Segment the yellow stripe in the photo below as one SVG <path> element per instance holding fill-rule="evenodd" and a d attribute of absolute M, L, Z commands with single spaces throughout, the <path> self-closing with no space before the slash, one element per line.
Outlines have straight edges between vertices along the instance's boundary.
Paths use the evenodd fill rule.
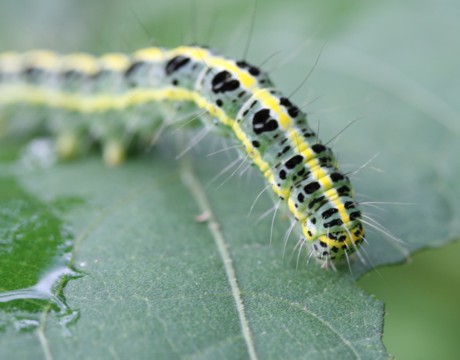
<path fill-rule="evenodd" d="M 332 204 L 338 209 L 341 219 L 342 220 L 344 224 L 348 223 L 350 220 L 348 215 L 346 211 L 344 203 L 339 199 L 339 196 L 335 188 L 332 188 L 323 193 L 325 194 L 324 195 L 329 201 Z"/>
<path fill-rule="evenodd" d="M 234 61 L 225 59 L 225 58 L 213 55 L 209 50 L 198 47 L 187 47 L 183 46 L 170 50 L 165 50 L 153 47 L 139 50 L 133 54 L 133 59 L 143 61 L 159 62 L 171 59 L 176 56 L 186 56 L 197 62 L 200 62 L 211 68 L 222 68 L 230 72 L 234 73 L 240 82 L 246 89 L 251 90 L 257 85 L 257 80 L 245 71 L 240 69 L 235 63 Z"/>
<path fill-rule="evenodd" d="M 57 53 L 45 50 L 34 50 L 24 54 L 24 62 L 23 66 L 27 66 L 40 68 L 45 70 L 52 71 L 59 67 L 61 58 Z"/>
<path fill-rule="evenodd" d="M 319 160 L 317 159 L 315 154 L 307 142 L 305 142 L 295 130 L 288 130 L 288 137 L 292 145 L 296 150 L 299 153 L 304 156 L 305 160 L 304 164 L 311 172 L 313 181 L 317 181 L 321 186 L 324 189 L 329 189 L 333 187 L 333 181 L 324 169 L 320 165 Z M 339 199 L 336 191 L 331 193 L 327 190 L 323 194 L 329 202 L 338 209 L 340 217 L 344 224 L 348 223 L 350 220 L 345 208 L 344 203 Z M 300 213 L 297 211 L 295 212 L 291 211 L 294 215 Z M 292 208 L 293 204 L 289 207 Z"/>
<path fill-rule="evenodd" d="M 282 109 L 279 104 L 279 99 L 271 94 L 270 94 L 269 90 L 263 88 L 254 89 L 254 98 L 261 102 L 262 106 L 269 109 L 276 114 L 279 121 L 280 126 L 285 130 L 289 129 L 294 125 L 292 118 L 287 115 Z"/>
<path fill-rule="evenodd" d="M 308 162 L 309 161 L 315 157 L 315 154 L 311 148 L 309 143 L 303 139 L 296 129 L 292 128 L 285 131 L 287 131 L 287 136 L 290 141 L 290 142 L 299 154 L 303 155 L 305 159 L 304 162 Z"/>
<path fill-rule="evenodd" d="M 131 64 L 129 57 L 123 54 L 117 53 L 109 53 L 111 54 L 106 54 L 99 58 L 98 61 L 100 65 L 103 69 L 112 71 L 117 72 L 124 72 Z"/>
<path fill-rule="evenodd" d="M 165 51 L 159 48 L 153 47 L 151 48 L 147 48 L 139 50 L 133 54 L 133 58 L 138 61 L 156 62 L 163 61 L 165 58 Z"/>
<path fill-rule="evenodd" d="M 84 53 L 72 53 L 74 54 L 69 54 L 62 57 L 62 61 L 60 65 L 61 67 L 60 71 L 70 71 L 74 70 L 88 75 L 92 75 L 99 71 L 99 68 L 97 58 L 91 55 Z"/>
<path fill-rule="evenodd" d="M 337 198 L 338 199 L 335 199 L 333 203 L 336 208 L 338 209 L 340 216 L 340 217 L 344 224 L 346 224 L 351 221 L 350 220 L 349 215 L 346 210 L 345 207 L 344 203 Z"/>
<path fill-rule="evenodd" d="M 255 89 L 253 98 L 261 102 L 262 106 L 269 109 L 276 114 L 282 129 L 286 132 L 291 144 L 297 153 L 304 156 L 304 164 L 312 174 L 312 180 L 319 182 L 323 189 L 330 189 L 333 185 L 332 179 L 328 175 L 320 166 L 315 154 L 309 145 L 293 127 L 294 123 L 291 117 L 288 116 L 279 104 L 279 99 L 271 94 L 267 89 Z M 295 201 L 290 198 L 289 189 L 282 190 L 274 191 L 285 198 L 289 197 L 288 204 L 288 208 L 293 215 L 301 221 L 306 220 L 306 215 L 298 211 L 295 207 Z M 350 220 L 345 210 L 343 202 L 337 199 L 334 200 L 325 194 L 327 200 L 338 208 L 341 219 L 345 224 Z M 317 168 L 317 170 L 312 169 Z"/>
<path fill-rule="evenodd" d="M 289 196 L 288 203 L 288 207 L 290 211 L 301 223 L 305 221 L 307 217 L 305 213 L 301 213 L 295 206 L 295 200 L 290 197 Z"/>
<path fill-rule="evenodd" d="M 256 78 L 249 74 L 244 70 L 240 69 L 235 63 L 234 61 L 225 59 L 225 58 L 213 55 L 211 52 L 205 49 L 196 47 L 179 47 L 168 52 L 168 58 L 180 55 L 183 55 L 189 57 L 195 61 L 203 63 L 208 67 L 213 68 L 221 68 L 235 74 L 242 86 L 251 91 L 257 84 Z"/>
<path fill-rule="evenodd" d="M 173 49 L 166 51 L 166 58 L 172 58 L 178 56 L 185 56 L 190 58 L 196 61 L 205 63 L 215 56 L 208 50 L 200 47 L 194 47 L 183 46 Z"/>
<path fill-rule="evenodd" d="M 312 180 L 319 182 L 323 189 L 330 189 L 333 185 L 332 178 L 319 166 L 319 162 L 314 152 L 311 147 L 298 132 L 297 130 L 293 128 L 294 123 L 291 117 L 286 114 L 279 104 L 279 99 L 271 94 L 267 89 L 255 89 L 253 97 L 259 101 L 263 107 L 270 109 L 278 118 L 280 127 L 286 132 L 290 143 L 296 151 L 296 153 L 303 155 L 304 159 L 304 164 L 312 174 Z M 336 191 L 334 196 L 329 196 L 327 190 L 324 194 L 327 200 L 337 208 L 341 219 L 345 225 L 350 220 L 343 202 L 337 196 Z M 295 201 L 290 198 L 288 189 L 282 194 L 285 198 L 289 197 L 288 202 L 288 207 L 291 213 L 302 222 L 307 218 L 306 214 L 303 214 L 295 208 Z M 275 191 L 279 196 L 281 191 Z"/>
<path fill-rule="evenodd" d="M 21 69 L 23 55 L 15 52 L 7 52 L 3 53 L 0 53 L 0 70 L 4 72 L 19 72 Z"/>
<path fill-rule="evenodd" d="M 71 110 L 80 111 L 86 113 L 93 113 L 102 112 L 110 110 L 121 110 L 131 106 L 142 104 L 152 101 L 162 101 L 166 100 L 177 101 L 193 101 L 196 94 L 189 90 L 177 88 L 153 89 L 137 89 L 131 90 L 121 95 L 104 94 L 86 95 L 68 93 L 50 89 L 44 89 L 37 86 L 27 85 L 17 85 L 15 86 L 0 86 L 0 104 L 5 105 L 23 102 Z"/>

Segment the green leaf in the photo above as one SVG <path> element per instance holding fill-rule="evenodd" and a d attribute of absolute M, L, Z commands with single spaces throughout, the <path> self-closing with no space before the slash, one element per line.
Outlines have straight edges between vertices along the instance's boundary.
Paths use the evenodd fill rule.
<path fill-rule="evenodd" d="M 301 357 L 308 353 L 315 357 L 342 356 L 353 358 L 358 354 L 385 354 L 380 341 L 382 305 L 356 289 L 348 273 L 325 272 L 315 266 L 297 271 L 283 260 L 280 246 L 270 246 L 268 223 L 254 224 L 254 219 L 245 217 L 240 209 L 249 209 L 253 199 L 249 196 L 235 196 L 240 191 L 238 181 L 231 181 L 207 198 L 201 186 L 220 163 L 214 159 L 198 170 L 203 179 L 195 177 L 185 165 L 181 170 L 173 159 L 156 156 L 152 159 L 134 159 L 119 169 L 106 169 L 98 158 L 54 166 L 50 169 L 28 171 L 18 177 L 29 191 L 40 196 L 43 203 L 63 202 L 70 195 L 83 199 L 81 205 L 66 210 L 61 216 L 72 226 L 75 239 L 72 263 L 86 274 L 81 279 L 70 281 L 65 288 L 66 304 L 80 312 L 80 319 L 69 328 L 72 335 L 70 342 L 62 340 L 62 330 L 54 319 L 57 315 L 42 315 L 38 332 L 43 332 L 48 350 L 59 358 L 65 356 L 74 341 L 79 347 L 71 352 L 76 357 L 102 357 L 109 349 L 122 358 L 133 354 L 166 358 L 189 356 L 209 358 L 244 358 L 252 348 L 261 358 L 272 356 Z M 24 354 L 32 356 L 42 350 L 33 333 L 20 337 Z M 8 329 L 3 336 L 5 356 L 19 350 L 13 345 L 17 335 Z M 197 222 L 196 217 L 205 209 L 213 213 L 206 223 Z M 261 187 L 259 181 L 247 185 L 251 194 Z M 185 186 L 180 177 L 193 184 Z M 267 198 L 263 206 L 270 206 Z"/>
<path fill-rule="evenodd" d="M 129 358 L 309 358 L 379 359 L 388 357 L 381 340 L 383 323 L 383 304 L 361 291 L 353 279 L 378 265 L 404 261 L 408 254 L 425 247 L 437 247 L 459 236 L 458 136 L 460 132 L 457 104 L 458 82 L 450 81 L 460 50 L 457 42 L 423 42 L 420 38 L 452 38 L 442 24 L 459 27 L 452 14 L 455 4 L 444 0 L 445 6 L 391 1 L 384 4 L 350 1 L 349 5 L 331 7 L 303 1 L 281 6 L 279 2 L 268 2 L 257 9 L 257 22 L 248 57 L 258 64 L 280 49 L 284 58 L 299 49 L 299 55 L 273 74 L 276 83 L 287 93 L 295 89 L 314 63 L 324 41 L 317 41 L 304 52 L 299 46 L 314 35 L 328 42 L 307 85 L 293 96 L 299 104 L 325 93 L 325 99 L 307 106 L 312 126 L 321 118 L 320 135 L 324 141 L 333 137 L 356 117 L 364 117 L 343 134 L 335 149 L 342 163 L 352 172 L 380 151 L 380 155 L 353 178 L 357 191 L 375 201 L 417 204 L 384 206 L 386 213 L 368 207 L 371 216 L 404 241 L 404 245 L 379 232 L 368 231 L 370 244 L 365 247 L 367 263 L 353 262 L 353 277 L 346 266 L 335 272 L 321 270 L 312 263 L 306 266 L 303 255 L 297 269 L 294 234 L 284 250 L 283 237 L 289 223 L 281 216 L 277 217 L 270 245 L 270 217 L 258 223 L 256 218 L 272 205 L 269 197 L 262 197 L 250 217 L 245 216 L 264 185 L 258 174 L 232 178 L 219 188 L 224 179 L 205 186 L 228 162 L 226 155 L 206 157 L 206 150 L 176 162 L 171 141 L 166 141 L 150 155 L 141 156 L 116 169 L 107 169 L 96 156 L 46 167 L 31 166 L 9 146 L 3 143 L 0 152 L 2 235 L 0 252 L 1 296 L 17 296 L 15 301 L 2 303 L 0 321 L 0 358 Z M 56 35 L 67 49 L 66 36 L 79 35 L 84 49 L 107 50 L 119 23 L 127 18 L 122 6 L 115 9 L 111 19 L 99 3 L 74 8 L 48 1 L 49 30 L 54 28 L 62 16 L 56 9 L 103 23 L 100 33 L 79 23 L 79 16 L 69 16 L 68 32 Z M 177 4 L 156 4 L 156 11 L 139 1 L 135 8 L 165 43 L 172 44 L 171 16 L 179 25 L 188 13 Z M 236 23 L 242 25 L 241 14 L 249 5 L 223 3 L 218 10 L 223 16 L 215 36 L 222 44 L 230 37 L 225 29 Z M 52 273 L 58 278 L 48 286 L 38 299 L 36 284 Z M 19 234 L 28 241 L 18 244 L 13 236 L 9 244 L 19 245 L 5 250 L 5 234 Z M 138 28 L 127 30 L 129 39 L 138 37 Z M 241 54 L 241 43 L 227 54 Z M 33 226 L 17 228 L 17 224 L 26 224 L 34 216 Z M 314 32 L 318 24 L 329 24 L 318 33 Z M 67 237 L 73 235 L 69 258 Z M 197 28 L 204 34 L 210 22 Z M 427 20 L 434 18 L 433 27 L 425 27 Z M 132 45 L 145 46 L 144 37 Z"/>

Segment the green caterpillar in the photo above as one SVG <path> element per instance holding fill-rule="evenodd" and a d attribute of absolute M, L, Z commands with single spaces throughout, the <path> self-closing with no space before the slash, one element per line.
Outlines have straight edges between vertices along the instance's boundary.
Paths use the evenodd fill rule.
<path fill-rule="evenodd" d="M 45 125 L 58 133 L 58 151 L 63 158 L 73 155 L 77 150 L 79 138 L 90 137 L 103 143 L 105 161 L 115 165 L 123 160 L 126 143 L 124 137 L 128 131 L 139 139 L 149 138 L 175 110 L 178 104 L 193 109 L 202 111 L 199 118 L 205 127 L 214 129 L 234 139 L 240 146 L 244 154 L 261 172 L 277 197 L 285 203 L 290 213 L 300 225 L 305 242 L 310 244 L 310 256 L 315 256 L 324 267 L 334 266 L 334 262 L 354 252 L 366 240 L 360 211 L 354 197 L 351 183 L 347 176 L 340 171 L 331 149 L 321 143 L 308 125 L 306 115 L 279 91 L 275 89 L 266 73 L 244 61 L 231 60 L 199 47 L 180 47 L 175 49 L 146 48 L 129 55 L 111 53 L 98 58 L 87 54 L 62 55 L 47 51 L 33 51 L 25 54 L 11 53 L 0 54 L 0 108 L 31 106 L 49 111 L 50 116 L 45 116 Z M 123 115 L 122 109 L 141 108 L 139 121 Z"/>

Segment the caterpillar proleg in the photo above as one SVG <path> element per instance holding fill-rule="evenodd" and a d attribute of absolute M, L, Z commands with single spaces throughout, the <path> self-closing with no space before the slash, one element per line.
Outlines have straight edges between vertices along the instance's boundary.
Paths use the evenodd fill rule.
<path fill-rule="evenodd" d="M 303 238 L 311 253 L 325 268 L 354 252 L 365 239 L 361 216 L 349 178 L 339 170 L 336 159 L 330 148 L 322 144 L 308 125 L 307 116 L 275 87 L 265 72 L 245 61 L 237 61 L 221 56 L 206 48 L 186 46 L 168 50 L 161 48 L 146 48 L 129 55 L 115 53 L 97 57 L 83 53 L 64 55 L 42 50 L 25 53 L 0 53 L 0 108 L 28 106 L 38 107 L 47 113 L 44 120 L 46 126 L 58 133 L 58 151 L 62 157 L 70 157 L 78 151 L 79 137 L 92 138 L 104 144 L 104 160 L 114 165 L 123 161 L 127 129 L 134 139 L 144 140 L 151 137 L 162 125 L 177 104 L 198 111 L 203 126 L 228 136 L 240 145 L 244 156 L 259 169 L 276 196 L 300 225 Z M 120 110 L 139 107 L 144 115 L 138 120 L 123 115 Z M 111 126 L 100 126 L 108 122 Z"/>

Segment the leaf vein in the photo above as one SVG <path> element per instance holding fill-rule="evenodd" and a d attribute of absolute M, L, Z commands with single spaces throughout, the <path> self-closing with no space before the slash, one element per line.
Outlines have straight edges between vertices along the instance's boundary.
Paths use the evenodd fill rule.
<path fill-rule="evenodd" d="M 191 168 L 190 162 L 185 160 L 181 162 L 181 172 L 182 180 L 198 204 L 200 211 L 209 215 L 207 225 L 217 247 L 219 255 L 223 261 L 225 272 L 231 288 L 232 295 L 236 304 L 237 311 L 241 327 L 243 337 L 246 343 L 247 348 L 250 360 L 256 360 L 257 356 L 253 339 L 246 314 L 244 305 L 242 299 L 241 292 L 236 278 L 236 274 L 232 259 L 224 237 L 220 229 L 219 225 L 215 219 L 205 193 L 201 185 L 194 175 Z"/>

